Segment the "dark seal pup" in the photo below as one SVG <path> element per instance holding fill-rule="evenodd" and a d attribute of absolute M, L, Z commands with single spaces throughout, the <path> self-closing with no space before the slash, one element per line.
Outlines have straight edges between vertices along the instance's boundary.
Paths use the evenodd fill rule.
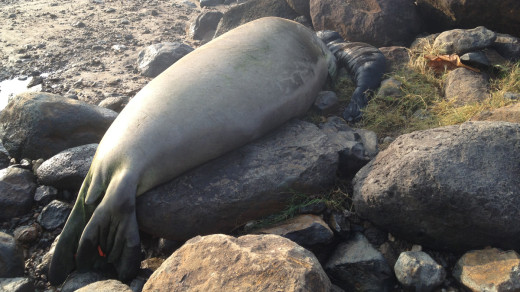
<path fill-rule="evenodd" d="M 138 93 L 120 114 L 105 134 L 98 148 L 88 174 L 79 192 L 76 203 L 59 239 L 50 265 L 49 278 L 52 284 L 61 283 L 74 268 L 81 270 L 113 264 L 122 280 L 128 280 L 136 275 L 140 262 L 140 242 L 135 210 L 136 196 L 194 167 L 243 145 L 269 132 L 294 117 L 302 115 L 309 109 L 326 80 L 329 71 L 335 71 L 335 58 L 314 32 L 295 22 L 277 18 L 264 18 L 243 25 L 217 38 L 187 55 L 153 80 Z"/>

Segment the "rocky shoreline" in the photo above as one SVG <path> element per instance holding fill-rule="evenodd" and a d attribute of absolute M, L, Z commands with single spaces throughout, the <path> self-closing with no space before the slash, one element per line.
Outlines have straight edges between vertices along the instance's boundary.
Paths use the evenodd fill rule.
<path fill-rule="evenodd" d="M 492 113 L 483 113 L 472 122 L 410 133 L 384 141 L 389 144 L 382 152 L 378 148 L 383 138 L 368 130 L 356 129 L 335 115 L 344 107 L 331 91 L 321 93 L 313 111 L 324 117 L 316 124 L 296 119 L 270 135 L 200 167 L 146 193 L 139 198 L 138 218 L 142 234 L 142 262 L 138 277 L 128 283 L 118 283 L 111 268 L 98 273 L 72 274 L 62 287 L 51 287 L 46 275 L 54 240 L 60 233 L 102 135 L 130 98 L 149 80 L 172 63 L 211 38 L 252 19 L 267 16 L 288 17 L 317 30 L 336 29 L 345 39 L 377 45 L 387 59 L 388 71 L 395 71 L 408 63 L 412 52 L 426 52 L 432 45 L 440 55 L 457 54 L 465 65 L 479 70 L 447 68 L 453 63 L 439 63 L 447 73 L 442 94 L 447 100 L 461 105 L 484 101 L 493 91 L 488 72 L 506 63 L 520 61 L 520 40 L 511 28 L 520 26 L 520 17 L 502 11 L 520 9 L 514 1 L 507 1 L 493 13 L 483 0 L 480 5 L 437 7 L 430 1 L 400 1 L 392 8 L 388 1 L 354 1 L 348 13 L 338 14 L 337 1 L 254 0 L 246 1 L 131 1 L 127 6 L 120 1 L 97 0 L 73 2 L 32 1 L 32 5 L 10 1 L 0 4 L 3 17 L 0 80 L 28 75 L 42 85 L 42 93 L 27 93 L 15 96 L 0 114 L 0 211 L 0 291 L 110 291 L 200 291 L 517 291 L 520 287 L 520 240 L 517 225 L 520 185 L 520 116 L 517 108 L 520 90 L 503 93 L 516 103 Z M 304 198 L 290 220 L 257 229 L 256 220 L 279 212 L 303 194 Z M 400 97 L 403 90 L 397 79 L 384 79 L 378 95 Z M 53 35 L 44 35 L 36 29 L 26 32 L 29 19 L 36 25 L 48 22 Z M 157 226 L 153 217 L 173 213 L 170 226 Z M 325 194 L 337 190 L 342 198 L 341 206 L 334 206 Z M 470 10 L 473 18 L 460 17 L 431 26 L 446 15 L 462 15 Z M 21 36 L 27 36 L 27 43 L 19 45 Z M 354 19 L 365 25 L 348 25 Z M 419 35 L 427 30 L 434 34 Z"/>

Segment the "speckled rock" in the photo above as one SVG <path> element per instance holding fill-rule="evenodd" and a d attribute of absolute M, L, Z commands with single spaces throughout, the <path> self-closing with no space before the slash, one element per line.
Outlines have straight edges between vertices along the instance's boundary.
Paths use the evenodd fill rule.
<path fill-rule="evenodd" d="M 489 248 L 482 250 L 470 251 L 463 255 L 454 268 L 453 275 L 457 280 L 469 289 L 473 291 L 491 291 L 495 292 L 520 291 L 520 256 L 514 251 L 504 251 L 494 248 Z"/>
<path fill-rule="evenodd" d="M 501 34 L 499 33 L 494 43 L 493 42 L 493 47 L 505 58 L 510 59 L 508 60 L 515 61 L 520 60 L 520 38 L 516 37 L 506 34 Z"/>
<path fill-rule="evenodd" d="M 218 234 L 202 237 L 198 236 L 188 241 L 165 261 L 158 270 L 154 272 L 145 285 L 143 291 L 256 291 L 289 291 L 329 292 L 331 287 L 330 281 L 315 256 L 310 252 L 291 241 L 282 237 L 274 235 L 248 235 L 237 238 Z"/>
<path fill-rule="evenodd" d="M 36 189 L 34 197 L 34 201 L 40 205 L 44 206 L 48 204 L 52 201 L 56 199 L 58 194 L 58 190 L 55 187 L 42 185 Z"/>
<path fill-rule="evenodd" d="M 189 35 L 195 40 L 200 40 L 204 43 L 210 41 L 214 35 L 219 22 L 223 15 L 223 13 L 219 11 L 204 11 L 196 18 L 195 22 L 191 23 L 189 30 Z"/>
<path fill-rule="evenodd" d="M 420 251 L 410 251 L 401 253 L 394 267 L 394 271 L 399 282 L 405 287 L 412 291 L 421 292 L 428 292 L 432 291 L 443 283 L 446 277 L 446 273 L 443 267 L 433 260 L 427 253 Z"/>
<path fill-rule="evenodd" d="M 5 292 L 34 292 L 35 290 L 34 286 L 29 278 L 19 277 L 17 278 L 0 278 L 0 291 Z"/>
<path fill-rule="evenodd" d="M 446 31 L 438 35 L 433 44 L 435 48 L 439 49 L 441 54 L 456 54 L 461 55 L 467 52 L 480 50 L 492 46 L 497 37 L 496 33 L 481 26 L 476 28 L 464 30 L 465 29 L 457 29 Z"/>
<path fill-rule="evenodd" d="M 78 292 L 101 292 L 99 291 L 108 292 L 132 292 L 132 291 L 128 285 L 124 284 L 120 281 L 111 279 L 111 280 L 98 281 L 83 287 L 75 291 Z"/>
<path fill-rule="evenodd" d="M 73 272 L 68 277 L 61 287 L 61 292 L 73 292 L 86 286 L 90 284 L 105 280 L 107 278 L 98 273 L 94 272 L 87 272 L 83 273 Z"/>
<path fill-rule="evenodd" d="M 45 206 L 40 214 L 37 219 L 38 223 L 44 228 L 48 230 L 52 230 L 64 225 L 70 212 L 72 208 L 69 204 L 56 200 L 55 200 Z"/>
<path fill-rule="evenodd" d="M 41 231 L 42 231 L 40 226 L 36 223 L 33 224 L 28 226 L 21 226 L 15 229 L 14 234 L 14 236 L 17 242 L 24 244 L 29 244 L 34 242 L 39 238 Z"/>
<path fill-rule="evenodd" d="M 520 243 L 520 226 L 517 222 L 520 212 L 516 206 L 520 204 L 520 164 L 520 124 L 501 122 L 469 122 L 464 124 L 414 132 L 400 136 L 374 159 L 358 172 L 354 180 L 354 204 L 357 214 L 400 238 L 429 247 L 442 249 L 463 250 L 490 245 L 505 248 L 517 248 Z"/>
<path fill-rule="evenodd" d="M 444 90 L 445 98 L 450 101 L 459 106 L 477 102 L 481 102 L 490 97 L 489 82 L 489 76 L 483 73 L 479 73 L 463 68 L 458 68 L 448 73 L 445 83 L 445 87 Z"/>
<path fill-rule="evenodd" d="M 516 103 L 511 105 L 495 109 L 490 111 L 486 110 L 479 113 L 470 119 L 473 121 L 502 121 L 516 123 L 520 123 L 520 103 Z"/>

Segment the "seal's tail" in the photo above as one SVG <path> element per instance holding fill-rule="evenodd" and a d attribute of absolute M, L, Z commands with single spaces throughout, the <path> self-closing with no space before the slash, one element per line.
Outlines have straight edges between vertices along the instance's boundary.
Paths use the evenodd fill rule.
<path fill-rule="evenodd" d="M 379 87 L 381 80 L 386 68 L 386 59 L 380 50 L 368 44 L 360 42 L 349 42 L 344 40 L 337 32 L 326 30 L 317 32 L 317 36 L 323 41 L 337 60 L 338 66 L 347 69 L 353 77 L 356 83 L 356 88 L 352 96 L 349 104 L 343 114 L 344 119 L 349 122 L 356 122 L 360 120 L 362 116 L 362 109 L 367 105 L 370 98 L 370 92 L 375 90 Z"/>

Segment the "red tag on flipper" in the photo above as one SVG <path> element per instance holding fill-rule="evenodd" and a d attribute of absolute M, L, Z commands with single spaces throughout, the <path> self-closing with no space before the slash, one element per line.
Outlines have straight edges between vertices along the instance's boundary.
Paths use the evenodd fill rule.
<path fill-rule="evenodd" d="M 98 251 L 100 256 L 102 257 L 106 257 L 106 256 L 105 252 L 104 254 L 100 246 L 98 244 Z"/>

